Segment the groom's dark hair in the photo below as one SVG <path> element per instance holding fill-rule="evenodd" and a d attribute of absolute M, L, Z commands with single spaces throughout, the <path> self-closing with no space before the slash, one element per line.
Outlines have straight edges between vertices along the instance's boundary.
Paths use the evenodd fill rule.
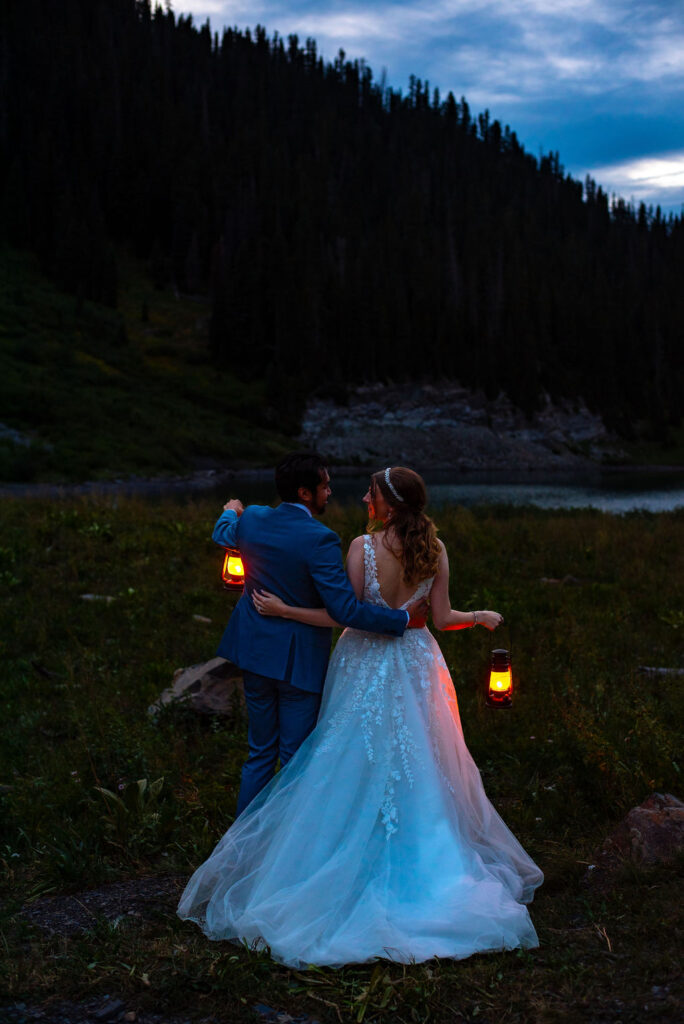
<path fill-rule="evenodd" d="M 277 491 L 281 500 L 287 502 L 299 502 L 298 489 L 304 487 L 315 493 L 321 481 L 323 473 L 327 468 L 327 464 L 324 458 L 318 453 L 314 451 L 289 452 L 275 468 L 275 482 Z"/>

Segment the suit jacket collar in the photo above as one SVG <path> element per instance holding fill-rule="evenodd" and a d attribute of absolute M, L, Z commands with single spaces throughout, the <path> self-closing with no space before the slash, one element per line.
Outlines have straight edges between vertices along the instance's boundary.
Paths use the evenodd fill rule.
<path fill-rule="evenodd" d="M 313 520 L 313 516 L 307 515 L 306 510 L 291 503 L 282 502 L 274 510 L 276 514 L 282 515 L 297 521 L 305 521 L 308 519 Z"/>
<path fill-rule="evenodd" d="M 286 506 L 293 509 L 298 509 L 304 512 L 309 518 L 313 518 L 311 511 L 304 505 L 300 503 L 285 502 L 281 502 L 281 506 L 278 507 Z"/>

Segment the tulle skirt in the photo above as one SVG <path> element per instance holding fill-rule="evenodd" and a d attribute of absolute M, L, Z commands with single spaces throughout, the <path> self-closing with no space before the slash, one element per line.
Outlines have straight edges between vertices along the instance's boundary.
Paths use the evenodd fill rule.
<path fill-rule="evenodd" d="M 179 916 L 196 922 L 210 939 L 224 939 L 269 949 L 274 960 L 299 969 L 309 964 L 337 966 L 383 958 L 405 963 L 438 957 L 461 958 L 480 952 L 537 946 L 538 940 L 526 906 L 544 877 L 486 798 L 478 770 L 465 745 L 453 685 L 441 652 L 428 630 L 410 630 L 399 640 L 348 629 L 343 633 L 331 658 L 318 725 L 289 763 L 240 816 L 189 881 L 179 904 Z"/>

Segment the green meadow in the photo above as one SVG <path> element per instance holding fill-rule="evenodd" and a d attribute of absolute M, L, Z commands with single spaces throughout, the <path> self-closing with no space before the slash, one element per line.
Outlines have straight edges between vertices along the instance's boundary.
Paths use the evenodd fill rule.
<path fill-rule="evenodd" d="M 122 880 L 189 875 L 233 820 L 240 766 L 246 750 L 244 722 L 199 719 L 179 704 L 152 719 L 147 710 L 178 668 L 210 658 L 235 600 L 219 584 L 220 551 L 208 539 L 218 510 L 206 501 L 186 504 L 86 499 L 68 502 L 4 501 L 0 561 L 2 632 L 0 694 L 0 1005 L 115 995 L 131 1007 L 168 1013 L 175 1020 L 253 1021 L 256 1002 L 326 1022 L 674 1020 L 681 944 L 681 866 L 648 869 L 625 861 L 599 884 L 586 880 L 603 841 L 628 810 L 656 790 L 682 795 L 683 677 L 648 675 L 639 666 L 684 666 L 683 516 L 679 513 L 617 517 L 589 511 L 547 512 L 509 508 L 441 511 L 437 522 L 450 553 L 453 607 L 492 607 L 504 613 L 507 626 L 492 636 L 483 629 L 438 634 L 458 695 L 465 735 L 494 804 L 547 875 L 531 910 L 540 938 L 540 949 L 407 966 L 387 964 L 296 972 L 272 963 L 266 954 L 205 940 L 195 927 L 176 920 L 173 900 L 146 915 L 93 920 L 89 932 L 67 938 L 43 931 L 19 913 L 48 896 L 76 894 Z M 485 707 L 484 689 L 489 650 L 501 644 L 512 649 L 515 686 L 514 709 L 498 712 Z M 333 506 L 327 518 L 346 543 L 364 527 L 362 512 Z"/>
<path fill-rule="evenodd" d="M 40 271 L 34 257 L 0 247 L 0 420 L 22 434 L 27 443 L 18 445 L 0 435 L 0 482 L 63 482 L 186 473 L 194 469 L 270 465 L 292 444 L 275 428 L 285 420 L 272 408 L 265 381 L 241 382 L 227 369 L 218 370 L 210 358 L 207 337 L 210 309 L 206 296 L 176 295 L 170 288 L 156 289 L 150 281 L 147 266 L 122 253 L 119 257 L 119 302 L 117 310 L 75 298 L 58 290 Z"/>

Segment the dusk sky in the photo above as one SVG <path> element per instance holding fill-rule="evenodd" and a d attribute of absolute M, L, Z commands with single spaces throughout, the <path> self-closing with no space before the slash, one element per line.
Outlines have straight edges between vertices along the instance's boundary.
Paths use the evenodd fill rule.
<path fill-rule="evenodd" d="M 173 0 L 175 13 L 192 14 L 197 25 L 209 19 L 214 32 L 233 25 L 243 29 L 263 24 L 270 35 L 297 33 L 302 44 L 309 35 L 316 39 L 321 56 L 331 61 L 342 47 L 349 58 L 365 58 L 377 81 L 384 68 L 388 85 L 406 92 L 410 73 L 439 88 L 444 97 L 451 89 L 457 98 L 465 96 L 474 114 L 488 108 L 492 117 L 511 127 L 529 152 L 557 150 L 565 169 L 580 180 L 589 172 L 608 192 L 681 214 L 684 203 L 684 0 L 364 0 Z"/>

